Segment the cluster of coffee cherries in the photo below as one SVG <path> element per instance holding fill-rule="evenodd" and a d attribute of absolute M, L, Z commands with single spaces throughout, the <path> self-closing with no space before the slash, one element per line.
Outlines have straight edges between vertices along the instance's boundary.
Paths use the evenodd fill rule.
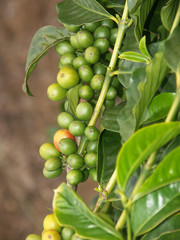
<path fill-rule="evenodd" d="M 95 183 L 97 180 L 96 168 L 98 156 L 97 155 L 97 150 L 99 131 L 95 126 L 90 126 L 89 123 L 93 113 L 95 105 L 103 85 L 108 64 L 108 55 L 112 53 L 110 50 L 115 41 L 117 33 L 117 28 L 114 28 L 114 22 L 109 19 L 100 22 L 88 23 L 82 26 L 76 26 L 72 25 L 66 26 L 72 33 L 69 39 L 61 42 L 56 45 L 56 52 L 60 55 L 60 59 L 58 63 L 59 71 L 57 75 L 57 82 L 53 83 L 48 87 L 47 92 L 48 97 L 54 101 L 60 101 L 66 98 L 68 91 L 77 86 L 77 93 L 79 101 L 74 110 L 74 113 L 69 110 L 70 103 L 68 98 L 63 105 L 65 110 L 58 115 L 57 119 L 60 129 L 54 134 L 53 143 L 45 143 L 41 146 L 39 151 L 42 158 L 46 160 L 43 171 L 44 176 L 48 178 L 53 178 L 59 176 L 65 168 L 67 172 L 66 179 L 69 185 L 75 186 L 82 182 L 86 181 L 89 175 Z M 117 93 L 117 89 L 120 83 L 115 75 L 107 92 L 104 104 L 106 108 L 114 106 Z M 87 138 L 87 145 L 85 151 L 79 153 L 77 141 L 79 137 L 83 137 Z M 70 99 L 73 103 L 73 98 Z"/>
<path fill-rule="evenodd" d="M 34 234 L 29 234 L 26 238 L 26 240 L 79 240 L 83 239 L 79 237 L 71 227 L 68 227 L 60 225 L 57 221 L 55 216 L 54 213 L 49 213 L 51 214 L 46 215 L 43 222 L 43 230 L 41 234 L 42 235 Z"/>

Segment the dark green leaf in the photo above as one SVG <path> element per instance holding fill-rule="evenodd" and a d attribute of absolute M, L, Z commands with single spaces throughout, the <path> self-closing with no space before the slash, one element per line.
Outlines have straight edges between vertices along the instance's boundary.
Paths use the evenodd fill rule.
<path fill-rule="evenodd" d="M 125 52 L 121 54 L 120 53 L 119 58 L 124 59 L 130 61 L 136 62 L 145 63 L 150 60 L 146 58 L 146 57 L 139 53 L 133 52 Z"/>
<path fill-rule="evenodd" d="M 110 1 L 110 2 L 106 4 L 106 8 L 108 9 L 112 9 L 111 8 L 118 12 L 119 13 L 121 13 L 122 15 L 123 11 L 125 2 L 125 0 L 112 0 L 114 1 Z"/>
<path fill-rule="evenodd" d="M 59 222 L 63 225 L 67 225 L 72 227 L 81 237 L 90 239 L 99 240 L 122 240 L 120 233 L 116 231 L 113 227 L 99 217 L 92 213 L 79 196 L 76 192 L 75 192 L 63 182 L 55 191 L 53 202 L 53 206 L 54 212 Z"/>
<path fill-rule="evenodd" d="M 167 63 L 174 72 L 176 72 L 178 64 L 179 64 L 180 60 L 180 40 L 179 42 L 180 36 L 180 26 L 178 26 L 173 32 L 168 39 L 168 40 L 165 41 L 165 47 L 164 51 L 165 55 L 165 59 Z"/>
<path fill-rule="evenodd" d="M 128 2 L 128 6 L 130 10 L 131 14 L 132 17 L 135 23 L 135 28 L 134 30 L 136 38 L 139 40 L 141 39 L 144 26 L 145 23 L 150 11 L 152 7 L 156 1 L 156 0 L 137 0 L 132 0 L 134 1 L 129 0 Z M 134 5 L 133 8 L 130 6 L 133 2 Z"/>
<path fill-rule="evenodd" d="M 26 67 L 25 69 L 26 73 L 24 83 L 22 87 L 24 92 L 32 96 L 32 94 L 28 86 L 27 82 L 30 75 L 36 66 L 38 62 L 47 52 L 47 51 L 59 42 L 63 40 L 68 38 L 70 36 L 69 31 L 63 28 L 59 29 L 53 26 L 45 26 L 38 30 L 34 36 L 31 43 L 28 54 L 26 63 Z"/>
<path fill-rule="evenodd" d="M 163 236 L 167 234 L 172 234 L 176 231 L 180 229 L 180 213 L 179 213 L 172 216 L 167 219 L 154 229 L 145 235 L 141 240 L 159 240 L 159 237 Z M 176 240 L 179 238 L 170 238 L 170 240 Z M 165 239 L 167 240 L 166 237 Z"/>
<path fill-rule="evenodd" d="M 118 120 L 119 114 L 121 110 L 125 105 L 125 102 L 123 102 L 118 105 L 110 108 L 104 111 L 103 116 L 101 119 L 101 126 L 107 130 L 119 133 L 120 132 L 119 123 L 118 125 Z"/>
<path fill-rule="evenodd" d="M 58 18 L 62 23 L 67 24 L 81 25 L 85 23 L 95 22 L 96 21 L 100 21 L 108 18 L 113 19 L 114 17 L 103 8 L 97 1 L 93 0 L 87 0 L 89 1 L 81 0 L 65 0 L 57 4 L 57 8 Z"/>
<path fill-rule="evenodd" d="M 173 183 L 149 194 L 135 202 L 132 209 L 132 228 L 135 236 L 138 236 L 145 233 L 149 231 L 157 226 L 170 216 L 179 211 L 180 209 L 180 182 L 176 182 L 178 183 Z"/>
<path fill-rule="evenodd" d="M 164 79 L 167 73 L 167 66 L 164 60 L 164 56 L 163 52 L 158 52 L 153 60 L 151 64 L 147 65 L 146 70 L 146 80 L 138 85 L 138 89 L 140 94 L 139 100 L 134 109 L 133 109 L 135 114 L 136 120 L 136 127 L 138 128 L 142 120 L 146 110 L 153 97 Z"/>
<path fill-rule="evenodd" d="M 177 148 L 176 148 L 165 157 L 159 164 L 155 170 L 150 177 L 149 177 L 138 191 L 134 197 L 134 201 L 136 199 L 138 199 L 147 194 L 153 191 L 165 186 L 174 182 L 180 181 L 180 166 L 179 162 L 180 152 L 180 147 L 179 147 Z"/>
<path fill-rule="evenodd" d="M 169 31 L 170 31 L 175 18 L 176 13 L 178 8 L 179 2 L 180 1 L 174 0 L 169 0 L 166 5 L 167 6 L 164 6 L 161 10 L 161 20 L 163 24 L 164 27 Z"/>
<path fill-rule="evenodd" d="M 118 155 L 117 162 L 117 177 L 118 183 L 122 191 L 125 191 L 126 185 L 130 177 L 137 168 L 147 159 L 150 154 L 154 152 L 160 148 L 169 141 L 180 133 L 180 122 L 172 122 L 170 123 L 162 123 L 156 124 L 143 128 L 135 133 L 122 147 Z"/>
<path fill-rule="evenodd" d="M 119 133 L 112 132 L 104 130 L 101 134 L 100 137 L 98 147 L 98 164 L 97 168 L 98 178 L 98 182 L 101 184 L 109 180 L 114 170 L 118 153 L 121 146 L 121 139 Z"/>
<path fill-rule="evenodd" d="M 151 102 L 144 119 L 143 120 L 143 124 L 145 124 L 149 123 L 154 122 L 163 118 L 166 117 L 170 109 L 175 98 L 175 93 L 163 93 L 154 97 Z"/>
<path fill-rule="evenodd" d="M 68 109 L 65 110 L 70 113 L 76 117 L 76 108 L 79 102 L 79 90 L 82 85 L 83 84 L 79 84 L 74 87 L 68 90 L 67 94 L 66 94 L 68 101 Z"/>

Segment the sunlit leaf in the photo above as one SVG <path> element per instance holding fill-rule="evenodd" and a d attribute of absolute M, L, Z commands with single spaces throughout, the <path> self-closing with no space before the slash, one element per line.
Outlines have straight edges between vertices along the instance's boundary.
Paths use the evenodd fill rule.
<path fill-rule="evenodd" d="M 118 155 L 117 162 L 117 179 L 121 190 L 125 192 L 126 184 L 130 177 L 137 168 L 147 159 L 149 155 L 157 150 L 180 133 L 180 122 L 171 122 L 169 123 L 161 123 L 152 125 L 144 128 L 136 132 L 122 147 Z"/>
<path fill-rule="evenodd" d="M 55 191 L 53 202 L 53 209 L 58 221 L 63 225 L 67 225 L 72 227 L 81 237 L 90 239 L 99 240 L 122 240 L 120 233 L 115 230 L 114 227 L 106 222 L 96 215 L 92 213 L 79 196 L 76 192 L 75 192 L 63 182 Z"/>
<path fill-rule="evenodd" d="M 58 18 L 62 23 L 67 24 L 81 25 L 85 23 L 95 22 L 96 21 L 100 21 L 107 18 L 114 18 L 111 14 L 106 11 L 97 1 L 93 0 L 87 0 L 89 1 L 83 0 L 65 0 L 63 1 L 62 1 L 57 4 L 57 8 Z"/>
<path fill-rule="evenodd" d="M 179 147 L 177 148 L 176 148 L 167 155 L 159 164 L 155 170 L 145 182 L 135 195 L 133 199 L 137 199 L 153 191 L 165 186 L 174 182 L 180 181 L 180 166 L 179 162 L 180 156 L 180 147 Z"/>
<path fill-rule="evenodd" d="M 147 195 L 135 202 L 132 209 L 132 228 L 135 236 L 138 236 L 143 234 L 151 230 L 157 226 L 170 216 L 179 211 L 180 209 L 180 182 L 176 182 L 166 186 L 151 193 Z"/>

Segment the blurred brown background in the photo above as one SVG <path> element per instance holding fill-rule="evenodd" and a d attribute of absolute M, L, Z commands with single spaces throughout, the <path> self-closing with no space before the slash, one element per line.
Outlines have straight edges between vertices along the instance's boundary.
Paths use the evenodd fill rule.
<path fill-rule="evenodd" d="M 40 61 L 29 81 L 30 88 L 36 97 L 31 97 L 27 96 L 22 92 L 21 88 L 24 78 L 24 71 L 27 54 L 32 37 L 39 28 L 48 25 L 60 26 L 56 17 L 56 4 L 60 1 L 56 0 L 0 0 L 0 100 L 0 217 L 0 240 L 18 240 L 25 239 L 29 233 L 33 233 L 40 234 L 42 230 L 42 223 L 46 214 L 50 213 L 51 204 L 53 196 L 53 190 L 63 181 L 65 181 L 65 175 L 52 180 L 44 178 L 42 171 L 44 162 L 40 157 L 38 152 L 39 146 L 43 143 L 48 141 L 47 129 L 52 126 L 57 126 L 56 119 L 58 112 L 58 104 L 51 101 L 47 98 L 46 93 L 48 85 L 56 81 L 56 76 L 58 71 L 57 64 L 59 58 L 53 49 Z M 87 203 L 95 193 L 94 188 L 96 186 L 90 179 L 87 184 L 81 184 L 78 190 Z"/>

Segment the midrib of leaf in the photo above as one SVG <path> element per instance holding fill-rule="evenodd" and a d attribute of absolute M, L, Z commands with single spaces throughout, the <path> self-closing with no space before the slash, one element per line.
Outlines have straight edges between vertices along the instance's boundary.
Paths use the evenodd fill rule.
<path fill-rule="evenodd" d="M 112 16 L 110 15 L 104 14 L 102 13 L 91 9 L 81 5 L 75 1 L 73 1 L 73 2 L 82 8 L 91 12 L 95 13 L 99 15 L 105 16 L 109 18 L 109 16 Z M 100 5 L 99 2 L 98 4 Z"/>
<path fill-rule="evenodd" d="M 83 210 L 85 207 L 87 211 L 86 211 L 85 212 L 81 210 L 82 209 L 78 207 L 79 205 L 78 203 L 76 206 L 76 210 L 83 214 L 87 219 L 95 225 L 96 225 L 100 228 L 102 229 L 109 234 L 113 235 L 119 238 L 120 240 L 120 236 L 114 232 L 115 229 L 113 228 L 108 224 L 107 223 L 96 216 L 92 215 L 92 213 L 89 209 L 89 208 L 84 205 L 84 202 L 83 204 Z M 64 198 L 65 201 L 68 202 L 69 205 L 73 208 L 74 208 L 74 204 L 73 206 L 72 203 L 65 197 L 60 193 L 58 192 L 59 195 Z M 109 229 L 112 228 L 113 232 L 109 232 L 108 229 Z M 75 192 L 71 192 L 74 196 L 76 198 L 78 197 L 73 193 Z M 93 221 L 94 218 L 96 218 L 99 220 L 97 221 Z M 99 225 L 99 221 L 102 222 L 102 225 Z M 89 214 L 89 215 L 86 213 L 86 212 L 90 213 Z M 93 216 L 93 220 L 92 217 L 89 216 Z M 79 198 L 78 201 L 80 200 Z M 57 207 L 56 209 L 58 209 Z"/>

